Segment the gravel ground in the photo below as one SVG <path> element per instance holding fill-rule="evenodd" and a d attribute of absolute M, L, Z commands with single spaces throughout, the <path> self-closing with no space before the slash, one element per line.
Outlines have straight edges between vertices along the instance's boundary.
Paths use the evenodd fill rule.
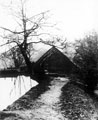
<path fill-rule="evenodd" d="M 98 114 L 93 101 L 90 97 L 89 95 L 88 95 L 81 89 L 72 83 L 68 82 L 69 81 L 68 78 L 63 78 L 58 77 L 54 78 L 51 78 L 50 83 L 44 82 L 44 83 L 33 88 L 22 97 L 18 100 L 8 107 L 7 107 L 6 111 L 1 111 L 0 114 L 0 120 L 98 120 Z"/>

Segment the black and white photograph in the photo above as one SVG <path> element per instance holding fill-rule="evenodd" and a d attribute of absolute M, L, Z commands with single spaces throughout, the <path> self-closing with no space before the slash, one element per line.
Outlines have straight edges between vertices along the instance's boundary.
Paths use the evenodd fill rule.
<path fill-rule="evenodd" d="M 0 120 L 98 120 L 98 0 L 0 0 Z"/>

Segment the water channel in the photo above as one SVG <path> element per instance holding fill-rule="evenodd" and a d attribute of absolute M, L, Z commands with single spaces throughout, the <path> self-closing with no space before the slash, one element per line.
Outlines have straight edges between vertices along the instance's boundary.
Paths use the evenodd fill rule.
<path fill-rule="evenodd" d="M 32 80 L 28 77 L 23 76 L 19 76 L 16 78 L 0 78 L 0 110 L 1 110 L 5 109 L 8 105 L 12 104 L 14 101 L 18 99 L 28 91 L 34 86 L 36 86 L 38 83 L 36 81 Z"/>

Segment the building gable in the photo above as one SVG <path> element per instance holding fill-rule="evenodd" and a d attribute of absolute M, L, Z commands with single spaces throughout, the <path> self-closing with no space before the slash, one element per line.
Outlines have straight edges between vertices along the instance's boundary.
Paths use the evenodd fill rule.
<path fill-rule="evenodd" d="M 67 56 L 66 56 L 56 48 L 54 47 L 53 47 L 45 53 L 35 64 L 35 72 L 39 73 L 37 72 L 41 73 L 42 70 L 43 72 L 43 70 L 48 73 L 54 73 L 63 74 L 70 73 L 72 70 L 74 66 L 74 64 L 69 60 Z"/>

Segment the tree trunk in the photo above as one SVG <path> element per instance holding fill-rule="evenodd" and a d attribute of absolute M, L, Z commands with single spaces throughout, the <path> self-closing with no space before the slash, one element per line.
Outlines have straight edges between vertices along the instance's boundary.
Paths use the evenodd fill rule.
<path fill-rule="evenodd" d="M 28 71 L 31 79 L 35 79 L 34 71 L 34 67 L 32 66 L 34 66 L 31 62 L 26 53 L 26 51 L 21 47 L 23 46 L 19 46 L 20 48 L 20 50 L 24 58 L 25 62 L 27 66 Z"/>

